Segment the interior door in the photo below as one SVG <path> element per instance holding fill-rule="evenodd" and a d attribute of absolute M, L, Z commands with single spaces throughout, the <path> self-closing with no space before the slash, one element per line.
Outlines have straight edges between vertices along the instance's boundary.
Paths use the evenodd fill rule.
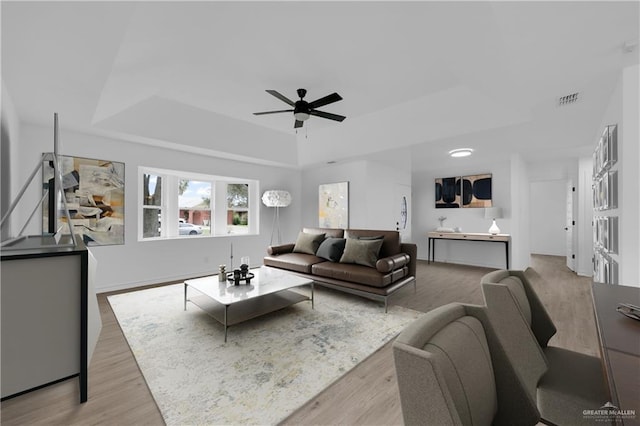
<path fill-rule="evenodd" d="M 395 193 L 395 199 L 394 206 L 396 219 L 395 228 L 400 234 L 400 238 L 402 242 L 409 241 L 411 238 L 411 187 L 408 185 L 396 184 Z"/>
<path fill-rule="evenodd" d="M 574 205 L 575 189 L 572 180 L 568 180 L 567 183 L 566 212 L 566 223 L 565 227 L 566 235 L 566 265 L 570 270 L 575 271 L 575 258 L 573 230 L 575 226 L 574 215 Z"/>

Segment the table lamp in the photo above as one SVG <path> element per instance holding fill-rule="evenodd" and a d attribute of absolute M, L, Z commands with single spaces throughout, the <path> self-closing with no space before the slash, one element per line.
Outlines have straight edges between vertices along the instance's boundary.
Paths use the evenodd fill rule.
<path fill-rule="evenodd" d="M 493 221 L 491 226 L 488 231 L 491 234 L 495 235 L 500 233 L 500 230 L 496 223 L 496 218 L 502 218 L 502 209 L 498 207 L 490 207 L 485 209 L 484 219 L 492 219 Z"/>

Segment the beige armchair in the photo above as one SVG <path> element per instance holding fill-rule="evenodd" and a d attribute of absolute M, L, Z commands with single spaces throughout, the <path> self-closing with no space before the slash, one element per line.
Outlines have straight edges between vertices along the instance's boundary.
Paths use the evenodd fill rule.
<path fill-rule="evenodd" d="M 583 410 L 600 409 L 609 399 L 600 358 L 548 345 L 548 341 L 557 331 L 549 315 L 523 272 L 510 270 L 498 270 L 485 275 L 481 280 L 482 289 L 490 320 L 506 352 L 513 361 L 529 392 L 535 398 L 543 422 L 559 425 L 568 425 L 593 424 L 593 419 L 584 417 Z"/>
<path fill-rule="evenodd" d="M 485 307 L 460 304 L 449 304 L 431 311 L 408 326 L 393 343 L 393 350 L 403 416 L 406 425 L 535 425 L 540 418 L 535 402 L 527 391 L 505 352 L 488 319 Z"/>

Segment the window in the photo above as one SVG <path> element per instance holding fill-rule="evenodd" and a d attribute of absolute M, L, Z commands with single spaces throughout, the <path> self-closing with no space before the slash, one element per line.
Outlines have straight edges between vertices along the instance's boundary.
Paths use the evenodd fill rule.
<path fill-rule="evenodd" d="M 179 235 L 211 235 L 211 194 L 212 182 L 208 182 L 186 179 L 180 179 L 178 184 L 179 230 Z M 199 226 L 199 229 L 195 228 L 187 229 L 189 224 Z"/>
<path fill-rule="evenodd" d="M 139 174 L 141 183 L 140 224 L 139 239 L 189 238 L 207 236 L 240 235 L 258 235 L 258 199 L 259 189 L 257 180 L 243 179 L 140 167 Z"/>
<path fill-rule="evenodd" d="M 162 214 L 162 177 L 152 174 L 143 174 L 143 195 L 142 232 L 143 238 L 160 237 L 160 225 Z"/>
<path fill-rule="evenodd" d="M 227 230 L 229 234 L 247 234 L 249 229 L 249 185 L 244 183 L 227 183 L 227 193 L 226 197 L 227 203 Z"/>

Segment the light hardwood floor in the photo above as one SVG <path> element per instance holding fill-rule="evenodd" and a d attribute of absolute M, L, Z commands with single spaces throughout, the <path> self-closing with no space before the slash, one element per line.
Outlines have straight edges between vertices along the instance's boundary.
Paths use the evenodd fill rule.
<path fill-rule="evenodd" d="M 89 401 L 84 404 L 78 404 L 77 380 L 69 380 L 0 403 L 0 421 L 4 425 L 162 425 L 164 422 L 108 303 L 106 293 L 98 296 L 103 323 L 103 328 L 89 369 Z M 283 424 L 326 425 L 390 425 L 402 423 L 391 345 L 387 344 L 286 419 Z M 577 276 L 566 268 L 563 257 L 533 255 L 527 274 L 559 330 L 550 343 L 559 346 L 593 355 L 599 355 L 598 344 L 591 300 L 590 279 Z M 390 302 L 424 312 L 450 302 L 483 304 L 479 281 L 490 269 L 476 267 L 419 261 L 417 275 L 417 292 L 411 286 L 399 291 Z"/>

